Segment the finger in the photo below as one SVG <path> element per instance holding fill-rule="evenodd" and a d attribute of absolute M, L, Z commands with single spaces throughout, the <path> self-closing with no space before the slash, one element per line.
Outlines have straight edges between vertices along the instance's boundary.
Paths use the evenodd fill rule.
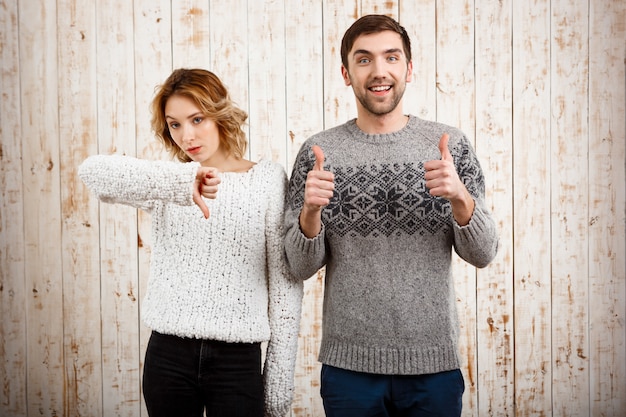
<path fill-rule="evenodd" d="M 322 171 L 323 169 L 323 165 L 325 158 L 323 151 L 318 145 L 314 145 L 313 147 L 312 145 L 312 150 L 315 155 L 316 161 L 313 169 L 315 170 Z"/>
<path fill-rule="evenodd" d="M 206 220 L 207 219 L 208 219 L 210 215 L 210 213 L 208 208 L 204 202 L 203 200 L 199 205 L 200 208 Z"/>
<path fill-rule="evenodd" d="M 442 160 L 452 160 L 452 157 L 448 147 L 449 137 L 448 133 L 444 133 L 441 137 L 439 143 L 439 149 L 441 154 Z"/>
<path fill-rule="evenodd" d="M 194 201 L 196 204 L 201 210 L 205 218 L 208 219 L 210 215 L 209 209 L 200 195 L 194 195 Z"/>

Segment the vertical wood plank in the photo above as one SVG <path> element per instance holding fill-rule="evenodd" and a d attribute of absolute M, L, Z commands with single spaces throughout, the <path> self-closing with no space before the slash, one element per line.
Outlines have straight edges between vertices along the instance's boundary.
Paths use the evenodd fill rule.
<path fill-rule="evenodd" d="M 22 149 L 20 91 L 21 70 L 19 56 L 18 0 L 9 0 L 2 3 L 0 10 L 0 63 L 0 165 L 0 317 L 0 385 L 1 389 L 0 416 L 25 415 L 27 408 L 27 309 L 26 302 L 28 298 L 25 271 L 24 201 L 22 159 Z"/>
<path fill-rule="evenodd" d="M 100 318 L 100 283 L 98 217 L 98 203 L 76 175 L 78 165 L 88 156 L 97 152 L 97 112 L 95 94 L 85 94 L 96 90 L 95 4 L 65 0 L 60 0 L 57 7 L 64 12 L 57 14 L 59 47 L 59 67 L 64 74 L 59 79 L 59 109 L 60 116 L 59 136 L 64 139 L 60 148 L 61 170 L 61 191 L 63 267 L 63 315 L 65 366 L 65 394 L 64 415 L 87 415 L 101 413 L 102 393 L 100 387 L 102 380 Z"/>
<path fill-rule="evenodd" d="M 351 87 L 345 85 L 341 73 L 341 58 L 340 54 L 341 42 L 344 33 L 353 22 L 361 16 L 360 1 L 356 0 L 348 1 L 336 0 L 322 1 L 323 10 L 324 46 L 323 68 L 324 76 L 324 128 L 327 129 L 343 123 L 356 117 L 356 108 L 355 99 Z"/>
<path fill-rule="evenodd" d="M 103 383 L 103 415 L 134 416 L 140 413 L 139 339 L 138 258 L 137 210 L 126 206 L 101 203 L 100 208 L 101 306 Z M 97 3 L 97 57 L 107 57 L 97 61 L 98 153 L 136 155 L 134 60 L 133 4 L 123 0 L 118 0 L 105 4 Z"/>
<path fill-rule="evenodd" d="M 361 0 L 359 17 L 369 14 L 377 14 L 386 15 L 398 20 L 399 6 L 398 7 L 399 0 L 391 0 L 382 2 L 375 0 Z"/>
<path fill-rule="evenodd" d="M 22 158 L 24 177 L 24 219 L 25 257 L 25 282 L 29 296 L 26 301 L 27 337 L 27 383 L 28 409 L 55 416 L 63 413 L 64 368 L 63 353 L 63 291 L 62 270 L 59 160 L 58 95 L 56 8 L 56 0 L 37 2 L 19 2 L 18 14 L 21 79 L 21 133 L 23 154 Z"/>
<path fill-rule="evenodd" d="M 155 94 L 155 89 L 158 85 L 162 84 L 172 71 L 172 41 L 171 2 L 167 0 L 134 0 L 134 49 L 142 53 L 135 52 L 135 123 L 137 156 L 146 159 L 171 159 L 163 147 L 156 139 L 151 129 L 151 117 L 150 104 Z M 142 210 L 137 213 L 138 227 L 138 275 L 139 283 L 138 298 L 140 306 L 146 292 L 148 279 L 152 245 L 151 224 L 151 216 Z M 140 366 L 138 370 L 138 377 L 143 385 L 142 377 L 145 353 L 151 330 L 144 325 L 140 315 L 139 332 L 139 344 Z M 147 416 L 145 401 L 140 390 L 141 406 L 140 415 Z"/>
<path fill-rule="evenodd" d="M 232 99 L 237 106 L 249 113 L 250 108 L 249 90 L 253 88 L 249 87 L 249 42 L 247 30 L 242 30 L 248 26 L 248 0 L 232 0 L 228 3 L 228 7 L 223 6 L 223 0 L 210 0 L 210 65 L 209 69 L 217 75 L 227 87 Z M 244 127 L 249 143 L 247 151 L 247 158 L 250 158 L 250 143 L 258 139 L 250 137 L 250 120 L 248 119 Z M 243 12 L 233 14 L 232 10 L 238 10 Z M 233 28 L 240 28 L 234 31 Z"/>
<path fill-rule="evenodd" d="M 539 416 L 551 416 L 552 403 L 551 390 L 552 371 L 551 364 L 551 302 L 550 203 L 548 186 L 550 179 L 550 27 L 550 0 L 535 0 L 531 2 L 513 2 L 513 85 L 514 165 L 513 170 L 514 210 L 514 291 L 515 315 L 514 320 L 515 336 L 515 386 L 516 416 L 522 417 Z"/>
<path fill-rule="evenodd" d="M 626 415 L 626 264 L 625 215 L 626 211 L 625 196 L 626 185 L 624 168 L 626 139 L 626 89 L 623 84 L 626 79 L 626 2 L 590 2 L 589 28 L 589 51 L 590 55 L 589 82 L 589 260 L 589 344 L 591 416 L 611 416 Z"/>
<path fill-rule="evenodd" d="M 588 84 L 588 3 L 574 3 L 564 0 L 551 0 L 551 111 L 552 115 L 551 134 L 551 188 L 552 292 L 553 296 L 552 323 L 559 324 L 552 327 L 553 355 L 553 416 L 589 415 L 589 388 L 588 288 L 589 284 L 588 233 L 589 194 L 588 189 Z"/>
<path fill-rule="evenodd" d="M 435 25 L 436 19 L 435 12 L 436 0 L 418 0 L 408 2 L 400 1 L 399 16 L 399 21 L 406 29 L 411 39 L 413 67 L 413 79 L 407 86 L 404 102 L 405 113 L 410 113 L 427 120 L 436 120 L 436 29 Z"/>
<path fill-rule="evenodd" d="M 209 17 L 209 2 L 205 0 L 183 0 L 181 1 L 172 2 L 171 8 L 172 12 L 172 49 L 174 68 L 191 68 L 195 67 L 208 69 L 211 62 L 209 43 L 210 36 Z M 230 5 L 226 6 L 222 5 L 221 7 L 226 7 L 232 12 Z"/>
<path fill-rule="evenodd" d="M 249 92 L 250 154 L 252 160 L 269 159 L 286 166 L 287 157 L 286 152 L 287 134 L 286 130 L 285 89 L 286 58 L 284 54 L 285 46 L 285 20 L 284 5 L 279 2 L 268 0 L 248 2 L 248 37 L 250 41 L 248 52 L 249 58 Z"/>
<path fill-rule="evenodd" d="M 497 2 L 477 0 L 475 5 L 476 127 L 476 152 L 484 172 L 486 184 L 486 201 L 496 221 L 499 235 L 499 247 L 497 255 L 488 268 L 477 270 L 477 349 L 479 362 L 478 375 L 480 410 L 488 411 L 492 416 L 514 416 L 514 411 L 513 299 L 512 265 L 513 255 L 512 238 L 513 208 L 512 203 L 513 197 L 512 186 L 513 174 L 512 107 L 512 5 L 510 0 Z"/>
<path fill-rule="evenodd" d="M 323 113 L 323 32 L 322 7 L 321 2 L 314 0 L 307 0 L 301 3 L 285 2 L 285 53 L 287 65 L 286 78 L 286 117 L 288 140 L 286 145 L 287 163 L 287 172 L 289 176 L 297 154 L 303 142 L 310 136 L 322 130 L 324 126 Z M 295 378 L 295 392 L 291 415 L 299 417 L 315 417 L 325 415 L 320 395 L 320 375 L 321 365 L 318 360 L 319 346 L 321 339 L 322 304 L 323 296 L 323 272 L 305 281 Z"/>
<path fill-rule="evenodd" d="M 464 1 L 456 7 L 446 7 L 442 0 L 436 2 L 436 20 L 437 98 L 437 121 L 458 127 L 467 135 L 470 141 L 474 142 L 475 128 L 474 20 L 474 3 L 470 0 Z M 477 377 L 478 369 L 482 367 L 476 352 L 477 304 L 476 270 L 454 255 L 453 271 L 455 279 L 458 312 L 460 323 L 460 352 L 466 389 L 463 398 L 464 416 L 478 416 L 479 397 L 479 389 Z"/>

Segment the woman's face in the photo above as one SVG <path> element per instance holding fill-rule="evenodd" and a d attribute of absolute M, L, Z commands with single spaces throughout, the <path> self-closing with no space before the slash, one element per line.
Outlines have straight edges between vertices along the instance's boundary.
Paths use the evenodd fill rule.
<path fill-rule="evenodd" d="M 204 166 L 212 166 L 217 161 L 224 159 L 225 155 L 220 146 L 220 136 L 217 124 L 211 119 L 206 117 L 203 113 L 191 99 L 185 96 L 177 95 L 173 95 L 166 101 L 165 110 L 165 117 L 171 137 L 190 159 Z"/>

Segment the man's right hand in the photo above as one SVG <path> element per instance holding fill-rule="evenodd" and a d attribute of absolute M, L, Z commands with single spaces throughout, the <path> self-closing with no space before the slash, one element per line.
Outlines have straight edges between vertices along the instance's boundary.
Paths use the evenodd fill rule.
<path fill-rule="evenodd" d="M 321 230 L 321 212 L 322 208 L 329 204 L 334 192 L 334 173 L 324 170 L 323 166 L 325 158 L 323 151 L 319 146 L 315 145 L 311 148 L 315 156 L 316 161 L 314 167 L 307 175 L 304 193 L 304 202 L 300 217 L 300 226 L 302 231 L 308 238 L 312 238 L 318 235 Z"/>

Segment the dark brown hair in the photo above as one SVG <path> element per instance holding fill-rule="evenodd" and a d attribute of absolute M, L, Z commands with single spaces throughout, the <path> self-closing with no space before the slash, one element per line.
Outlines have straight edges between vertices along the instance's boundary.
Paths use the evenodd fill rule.
<path fill-rule="evenodd" d="M 404 27 L 390 17 L 385 15 L 374 15 L 366 15 L 360 18 L 351 25 L 344 34 L 341 45 L 341 60 L 345 68 L 348 68 L 348 55 L 356 40 L 359 36 L 371 34 L 389 30 L 399 34 L 402 39 L 404 53 L 409 63 L 412 58 L 410 39 Z"/>
<path fill-rule="evenodd" d="M 158 89 L 151 105 L 152 115 L 151 126 L 157 138 L 165 147 L 170 154 L 182 162 L 190 162 L 191 160 L 175 142 L 170 134 L 168 125 L 165 116 L 165 107 L 168 99 L 175 95 L 187 97 L 192 100 L 206 117 L 212 120 L 217 124 L 220 136 L 220 145 L 226 152 L 231 153 L 238 157 L 243 157 L 247 144 L 245 132 L 241 129 L 248 117 L 246 112 L 236 106 L 231 100 L 227 89 L 216 75 L 209 71 L 201 69 L 176 69 Z"/>

